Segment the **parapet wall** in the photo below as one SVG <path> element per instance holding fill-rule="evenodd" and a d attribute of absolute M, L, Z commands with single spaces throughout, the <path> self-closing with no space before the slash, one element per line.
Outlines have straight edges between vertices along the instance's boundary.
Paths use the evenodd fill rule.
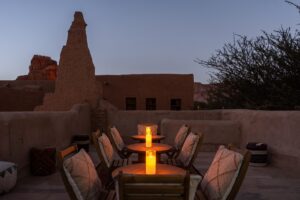
<path fill-rule="evenodd" d="M 130 139 L 130 135 L 133 135 L 137 133 L 137 124 L 144 123 L 149 123 L 147 122 L 158 124 L 158 131 L 161 132 L 161 120 L 166 119 L 190 120 L 221 120 L 221 111 L 168 111 L 170 110 L 162 111 L 149 111 L 137 110 L 135 111 L 112 111 L 108 112 L 108 126 L 115 126 L 118 128 L 125 140 L 125 142 L 134 142 Z"/>
<path fill-rule="evenodd" d="M 40 148 L 51 147 L 55 147 L 59 150 L 71 144 L 71 137 L 75 134 L 90 134 L 90 110 L 89 105 L 85 104 L 83 105 L 74 105 L 70 111 L 60 112 L 0 112 L 0 160 L 5 160 L 17 163 L 19 170 L 23 171 L 25 174 L 29 171 L 26 170 L 29 164 L 29 152 L 32 147 Z"/>
<path fill-rule="evenodd" d="M 219 145 L 226 144 L 232 144 L 238 147 L 240 146 L 240 123 L 236 121 L 226 120 L 179 120 L 163 119 L 161 122 L 161 134 L 166 136 L 164 142 L 173 145 L 174 143 L 174 139 L 175 135 L 179 129 L 183 124 L 187 124 L 190 128 L 190 131 L 194 133 L 202 133 L 204 137 L 202 146 L 200 151 L 214 151 L 218 149 Z"/>
<path fill-rule="evenodd" d="M 167 135 L 165 142 L 172 144 L 176 133 L 175 129 L 179 127 L 181 123 L 188 123 L 194 131 L 202 131 L 205 135 L 204 144 L 211 144 L 215 145 L 231 143 L 238 143 L 241 148 L 244 148 L 248 142 L 262 142 L 268 144 L 271 164 L 286 169 L 293 171 L 300 168 L 300 111 L 264 111 L 242 110 L 214 110 L 210 111 L 116 111 L 108 113 L 108 124 L 116 126 L 119 130 L 127 143 L 133 142 L 129 136 L 137 133 L 137 123 L 150 122 L 159 124 L 159 130 L 162 134 Z"/>
<path fill-rule="evenodd" d="M 268 144 L 271 157 L 271 163 L 276 166 L 283 167 L 292 171 L 299 171 L 296 173 L 300 173 L 299 169 L 300 167 L 300 111 L 263 111 L 241 110 L 222 110 L 222 119 L 226 120 L 230 120 L 239 121 L 241 126 L 241 146 L 244 147 L 249 142 L 262 142 Z"/>

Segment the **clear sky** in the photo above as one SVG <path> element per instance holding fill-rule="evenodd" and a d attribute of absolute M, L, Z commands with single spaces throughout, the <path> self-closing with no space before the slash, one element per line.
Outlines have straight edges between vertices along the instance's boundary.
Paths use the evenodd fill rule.
<path fill-rule="evenodd" d="M 300 16 L 296 9 L 282 0 L 46 0 L 0 0 L 0 80 L 6 80 L 15 79 L 18 75 L 27 74 L 31 58 L 34 54 L 47 55 L 58 61 L 61 49 L 66 42 L 67 32 L 73 19 L 73 13 L 77 10 L 82 11 L 88 25 L 87 30 L 89 46 L 96 69 L 96 74 L 164 73 L 193 73 L 196 81 L 207 82 L 209 78 L 208 71 L 192 60 L 197 58 L 208 59 L 215 50 L 221 48 L 224 43 L 233 41 L 233 33 L 254 37 L 261 34 L 262 29 L 270 32 L 281 27 L 289 27 L 298 28 L 300 21 Z M 299 0 L 294 0 L 295 4 L 300 2 Z"/>

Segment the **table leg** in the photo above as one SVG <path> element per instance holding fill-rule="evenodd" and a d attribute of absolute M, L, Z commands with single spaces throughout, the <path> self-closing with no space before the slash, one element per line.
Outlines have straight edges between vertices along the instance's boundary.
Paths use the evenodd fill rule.
<path fill-rule="evenodd" d="M 138 153 L 138 163 L 145 163 L 145 153 Z"/>

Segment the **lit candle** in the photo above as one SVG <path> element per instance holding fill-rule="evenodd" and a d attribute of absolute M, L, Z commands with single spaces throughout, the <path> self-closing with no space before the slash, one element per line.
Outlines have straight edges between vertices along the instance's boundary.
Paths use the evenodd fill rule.
<path fill-rule="evenodd" d="M 146 147 L 152 147 L 152 137 L 151 128 L 150 127 L 146 127 L 146 137 L 145 135 L 146 139 Z"/>
<path fill-rule="evenodd" d="M 152 150 L 147 150 L 146 153 L 146 174 L 155 174 L 156 172 L 156 151 Z"/>

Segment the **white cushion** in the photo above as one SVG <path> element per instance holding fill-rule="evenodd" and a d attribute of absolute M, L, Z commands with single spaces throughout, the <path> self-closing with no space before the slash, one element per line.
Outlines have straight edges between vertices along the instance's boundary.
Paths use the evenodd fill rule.
<path fill-rule="evenodd" d="M 17 179 L 17 169 L 16 164 L 9 162 L 4 161 L 0 161 L 0 194 L 8 192 L 16 185 Z"/>
<path fill-rule="evenodd" d="M 199 184 L 202 179 L 203 178 L 199 175 L 195 174 L 190 174 L 190 181 L 189 196 L 189 200 L 194 200 L 195 195 Z"/>
<path fill-rule="evenodd" d="M 210 199 L 226 199 L 234 183 L 240 168 L 243 158 L 243 156 L 239 153 L 228 149 L 223 146 L 220 146 L 210 166 L 201 183 L 201 187 L 204 194 Z"/>
<path fill-rule="evenodd" d="M 179 129 L 176 135 L 174 142 L 174 147 L 177 149 L 181 148 L 181 147 L 183 144 L 188 133 L 188 126 L 186 125 L 182 125 Z"/>
<path fill-rule="evenodd" d="M 66 159 L 63 163 L 63 168 L 65 171 L 69 182 L 72 187 L 74 192 L 78 199 L 93 200 L 95 200 L 99 198 L 101 190 L 101 182 L 98 176 L 93 163 L 90 157 L 85 151 L 84 149 L 81 149 L 78 153 L 71 157 Z"/>
<path fill-rule="evenodd" d="M 117 128 L 116 127 L 112 127 L 111 130 L 111 134 L 113 138 L 113 139 L 115 142 L 116 146 L 119 151 L 123 151 L 122 150 L 125 146 L 125 145 L 121 136 Z"/>
<path fill-rule="evenodd" d="M 98 139 L 98 143 L 104 159 L 106 164 L 109 169 L 113 161 L 114 157 L 114 150 L 112 145 L 109 139 L 106 134 L 103 133 Z"/>
<path fill-rule="evenodd" d="M 185 167 L 189 165 L 194 154 L 196 150 L 198 142 L 200 138 L 200 136 L 195 134 L 191 132 L 187 137 L 180 152 L 178 156 L 178 158 L 180 161 Z"/>
<path fill-rule="evenodd" d="M 157 131 L 158 127 L 157 125 L 152 125 L 142 124 L 138 124 L 138 135 L 145 135 L 146 133 L 146 127 L 150 127 L 151 131 L 153 135 L 157 135 Z"/>

